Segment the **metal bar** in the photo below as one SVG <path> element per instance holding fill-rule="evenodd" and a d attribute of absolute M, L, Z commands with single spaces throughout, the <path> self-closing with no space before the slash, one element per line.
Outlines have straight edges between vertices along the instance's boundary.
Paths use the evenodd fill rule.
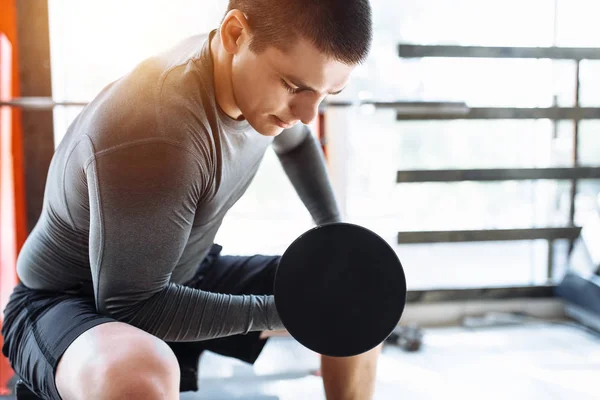
<path fill-rule="evenodd" d="M 558 137 L 558 120 L 553 120 L 552 124 L 553 128 L 553 133 L 552 137 L 553 139 L 557 139 Z M 558 107 L 558 96 L 555 94 L 553 97 L 553 102 L 552 106 L 554 107 Z"/>
<path fill-rule="evenodd" d="M 577 179 L 573 178 L 571 182 L 570 193 L 570 200 L 569 221 L 572 227 L 575 225 L 576 200 L 577 190 Z M 579 163 L 579 120 L 574 120 L 573 142 L 572 155 L 572 163 L 573 167 L 577 167 Z M 575 82 L 575 106 L 578 107 L 580 103 L 580 62 L 576 61 Z M 569 246 L 569 255 L 572 251 L 574 246 L 574 241 L 572 240 Z"/>
<path fill-rule="evenodd" d="M 553 228 L 537 228 L 515 229 L 475 230 L 437 231 L 411 231 L 399 232 L 397 236 L 398 244 L 448 243 L 469 242 L 496 241 L 523 241 L 534 240 L 575 239 L 580 233 L 581 227 L 555 227 Z"/>
<path fill-rule="evenodd" d="M 551 298 L 555 297 L 554 291 L 556 286 L 550 285 L 542 285 L 538 286 L 496 287 L 481 288 L 455 289 L 419 290 L 409 290 L 407 294 L 407 303 L 434 303 L 452 301 L 479 300 L 493 300 L 523 298 Z"/>
<path fill-rule="evenodd" d="M 85 102 L 71 101 L 56 101 L 49 97 L 21 97 L 19 98 L 14 98 L 10 100 L 0 101 L 0 106 L 16 107 L 16 108 L 36 110 L 51 110 L 56 107 L 65 106 L 85 106 L 89 103 Z"/>
<path fill-rule="evenodd" d="M 443 113 L 431 112 L 411 113 L 410 110 L 402 110 L 397 113 L 397 121 L 416 120 L 445 120 L 468 119 L 484 120 L 487 119 L 549 119 L 553 120 L 594 119 L 600 119 L 600 107 L 574 107 L 520 108 L 488 107 L 483 107 L 479 108 L 471 108 L 455 112 L 449 111 Z"/>
<path fill-rule="evenodd" d="M 366 100 L 352 101 L 337 101 L 328 101 L 323 103 L 324 106 L 329 107 L 347 107 L 367 105 L 371 105 L 376 108 L 385 109 L 394 109 L 400 112 L 413 113 L 427 112 L 428 113 L 437 113 L 448 112 L 456 114 L 457 113 L 466 113 L 470 110 L 466 103 L 462 102 L 439 102 L 417 101 L 370 101 Z"/>
<path fill-rule="evenodd" d="M 11 294 L 18 281 L 16 270 L 16 262 L 24 226 L 24 216 L 21 161 L 18 155 L 21 149 L 18 139 L 19 132 L 14 125 L 13 112 L 8 109 L 0 109 L 0 219 L 1 223 L 0 236 L 0 309 L 4 310 L 9 300 Z M 0 30 L 0 99 L 12 97 L 13 84 L 13 45 L 6 34 Z M 11 393 L 8 382 L 14 377 L 14 373 L 7 358 L 0 352 L 0 397 Z M 15 17 L 3 15 L 3 18 L 16 24 Z M 4 316 L 0 312 L 0 329 L 2 328 Z M 0 347 L 4 345 L 4 338 L 0 334 Z"/>
<path fill-rule="evenodd" d="M 348 107 L 366 105 L 371 105 L 377 108 L 384 109 L 394 109 L 400 112 L 413 113 L 449 113 L 453 114 L 460 113 L 468 113 L 469 107 L 463 102 L 424 102 L 402 101 L 385 102 L 385 101 L 332 101 L 322 104 L 326 107 Z M 55 100 L 49 97 L 20 97 L 9 100 L 0 101 L 0 106 L 16 107 L 26 109 L 52 109 L 56 107 L 86 106 L 89 102 L 81 101 L 61 101 Z"/>
<path fill-rule="evenodd" d="M 547 281 L 550 282 L 552 281 L 554 266 L 554 239 L 549 239 L 547 245 L 548 245 L 547 258 Z"/>
<path fill-rule="evenodd" d="M 483 169 L 461 170 L 410 170 L 397 172 L 397 183 L 451 182 L 476 181 L 495 181 L 518 180 L 560 180 L 583 179 L 600 179 L 600 167 L 565 167 L 561 168 L 534 168 L 512 169 Z"/>
<path fill-rule="evenodd" d="M 561 0 L 554 0 L 553 15 L 553 39 L 552 46 L 555 47 L 557 46 L 558 40 L 559 17 L 559 1 Z"/>
<path fill-rule="evenodd" d="M 424 45 L 398 44 L 398 55 L 402 58 L 417 58 L 434 57 L 457 58 L 513 58 L 554 59 L 581 60 L 583 59 L 596 60 L 600 59 L 600 48 L 580 48 L 558 47 L 495 47 L 473 46 L 433 45 Z"/>
<path fill-rule="evenodd" d="M 18 56 L 20 87 L 20 96 L 37 96 L 52 97 L 48 2 L 48 0 L 20 0 L 15 2 L 17 19 L 17 30 L 18 40 L 15 52 Z M 32 230 L 36 224 L 43 207 L 43 203 L 46 180 L 48 171 L 55 148 L 53 114 L 51 110 L 33 111 L 23 109 L 20 113 L 21 117 L 23 136 L 23 152 L 28 232 Z"/>

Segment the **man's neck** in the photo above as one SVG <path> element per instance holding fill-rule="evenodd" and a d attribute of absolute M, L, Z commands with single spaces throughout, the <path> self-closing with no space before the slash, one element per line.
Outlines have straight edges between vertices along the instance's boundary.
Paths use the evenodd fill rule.
<path fill-rule="evenodd" d="M 225 51 L 220 40 L 219 31 L 217 31 L 211 41 L 211 54 L 213 61 L 213 68 L 215 91 L 216 99 L 219 106 L 225 114 L 236 120 L 241 120 L 243 117 L 237 105 L 234 94 L 231 76 L 232 55 Z"/>

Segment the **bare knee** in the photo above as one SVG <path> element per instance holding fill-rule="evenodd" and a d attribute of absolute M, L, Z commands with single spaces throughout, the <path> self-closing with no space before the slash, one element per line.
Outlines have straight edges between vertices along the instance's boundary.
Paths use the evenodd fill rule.
<path fill-rule="evenodd" d="M 102 398 L 113 399 L 117 398 L 138 399 L 167 399 L 174 388 L 179 388 L 179 371 L 177 361 L 171 351 L 171 357 L 167 352 L 157 348 L 159 343 L 148 340 L 142 340 L 137 342 L 120 352 L 108 354 L 101 358 L 97 364 L 92 366 L 82 379 L 87 380 L 87 386 L 95 390 L 98 394 L 91 398 Z"/>
<path fill-rule="evenodd" d="M 113 324 L 126 325 L 117 323 L 109 323 L 96 328 L 100 328 L 81 343 L 74 342 L 73 352 L 77 350 L 77 346 L 90 346 L 74 362 L 73 369 L 67 366 L 72 384 L 67 383 L 68 389 L 65 397 L 61 390 L 59 379 L 64 383 L 63 379 L 59 377 L 60 370 L 57 371 L 57 385 L 64 399 L 74 398 L 103 399 L 173 399 L 178 397 L 180 373 L 176 357 L 165 343 L 153 336 L 129 326 L 109 326 Z M 70 359 L 74 358 L 72 352 Z"/>

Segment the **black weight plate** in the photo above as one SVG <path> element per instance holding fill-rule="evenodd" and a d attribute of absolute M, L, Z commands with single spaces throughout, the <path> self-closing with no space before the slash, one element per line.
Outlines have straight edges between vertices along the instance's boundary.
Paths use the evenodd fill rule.
<path fill-rule="evenodd" d="M 277 269 L 274 291 L 276 307 L 285 327 L 294 338 L 306 347 L 320 354 L 338 357 L 357 355 L 374 348 L 388 337 L 399 322 L 406 303 L 406 281 L 402 266 L 394 250 L 379 236 L 366 228 L 347 223 L 333 223 L 314 228 L 301 235 L 284 252 Z"/>

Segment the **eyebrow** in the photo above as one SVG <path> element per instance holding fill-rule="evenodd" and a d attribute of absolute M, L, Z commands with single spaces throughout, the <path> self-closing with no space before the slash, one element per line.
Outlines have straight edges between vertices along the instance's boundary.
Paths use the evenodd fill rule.
<path fill-rule="evenodd" d="M 307 85 L 300 80 L 296 78 L 288 76 L 284 76 L 284 78 L 297 87 L 301 90 L 306 90 L 314 92 L 318 92 L 317 90 Z M 331 92 L 328 94 L 332 95 L 336 95 L 341 93 L 345 88 L 345 87 L 340 90 L 335 92 Z"/>

